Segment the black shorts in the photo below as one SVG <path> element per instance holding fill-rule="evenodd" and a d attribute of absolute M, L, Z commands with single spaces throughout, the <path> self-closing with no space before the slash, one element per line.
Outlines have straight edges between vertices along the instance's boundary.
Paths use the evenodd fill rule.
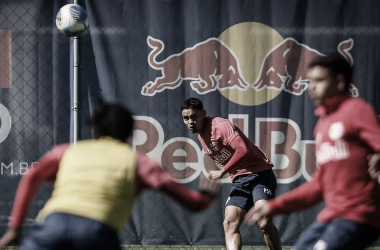
<path fill-rule="evenodd" d="M 294 247 L 295 250 L 311 249 L 340 250 L 338 249 L 347 250 L 365 249 L 373 244 L 380 235 L 380 229 L 364 224 L 362 224 L 342 218 L 338 218 L 331 221 L 323 223 L 317 221 L 312 224 L 301 234 Z"/>
<path fill-rule="evenodd" d="M 277 188 L 277 181 L 274 174 L 272 168 L 264 171 L 252 174 L 247 175 L 237 176 L 234 180 L 231 187 L 231 191 L 229 196 L 226 202 L 225 206 L 229 206 L 231 205 L 239 207 L 248 211 L 252 207 L 256 201 L 260 200 L 264 200 L 273 199 L 275 196 L 275 192 Z"/>
<path fill-rule="evenodd" d="M 52 213 L 42 222 L 37 224 L 25 238 L 22 243 L 19 250 L 35 250 L 70 249 L 113 250 L 121 250 L 120 243 L 118 237 L 118 232 L 112 228 L 98 221 L 83 217 L 64 213 Z"/>

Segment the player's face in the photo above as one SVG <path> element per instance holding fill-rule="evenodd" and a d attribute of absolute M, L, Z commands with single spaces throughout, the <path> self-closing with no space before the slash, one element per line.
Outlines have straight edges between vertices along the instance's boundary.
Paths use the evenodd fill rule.
<path fill-rule="evenodd" d="M 307 77 L 309 80 L 309 84 L 308 89 L 309 95 L 315 106 L 318 106 L 322 104 L 326 98 L 332 97 L 338 93 L 338 88 L 337 79 L 332 76 L 327 68 L 319 66 L 311 67 L 307 72 Z"/>
<path fill-rule="evenodd" d="M 191 133 L 198 133 L 202 131 L 202 130 L 204 119 L 206 116 L 206 112 L 207 111 L 203 110 L 185 109 L 183 110 L 182 111 L 182 116 L 184 123 L 187 127 Z"/>

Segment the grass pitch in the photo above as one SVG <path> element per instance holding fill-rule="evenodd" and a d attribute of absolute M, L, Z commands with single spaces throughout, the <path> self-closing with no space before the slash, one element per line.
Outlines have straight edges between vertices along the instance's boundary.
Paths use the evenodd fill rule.
<path fill-rule="evenodd" d="M 122 248 L 124 250 L 226 250 L 225 246 L 210 246 L 178 245 L 170 245 L 172 246 L 164 245 L 123 245 Z M 269 249 L 265 246 L 244 246 L 242 250 L 267 250 Z M 6 250 L 17 250 L 17 247 L 9 246 L 11 247 L 6 247 L 2 249 Z M 372 247 L 365 249 L 368 250 L 380 250 L 380 247 Z M 291 250 L 292 246 L 283 246 L 282 249 L 285 250 Z"/>

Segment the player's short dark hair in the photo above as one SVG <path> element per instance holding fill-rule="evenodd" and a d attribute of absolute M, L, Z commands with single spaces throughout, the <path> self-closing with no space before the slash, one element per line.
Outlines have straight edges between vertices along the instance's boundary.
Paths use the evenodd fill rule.
<path fill-rule="evenodd" d="M 187 99 L 186 99 L 181 107 L 181 111 L 186 109 L 203 110 L 203 104 L 201 100 L 197 98 L 189 98 Z"/>
<path fill-rule="evenodd" d="M 109 136 L 119 140 L 123 142 L 126 142 L 128 138 L 132 133 L 133 129 L 134 120 L 130 111 L 122 105 L 118 103 L 114 103 L 110 102 L 108 103 L 101 100 L 99 105 L 94 112 L 92 116 L 89 120 L 89 124 L 93 127 L 95 137 L 98 138 L 104 136 Z"/>
<path fill-rule="evenodd" d="M 330 53 L 325 56 L 320 56 L 315 59 L 311 61 L 308 67 L 309 69 L 314 67 L 316 66 L 320 66 L 328 69 L 330 73 L 333 77 L 337 77 L 340 74 L 342 74 L 345 80 L 346 84 L 346 89 L 347 91 L 352 80 L 352 68 L 350 64 L 343 56 L 338 53 Z"/>

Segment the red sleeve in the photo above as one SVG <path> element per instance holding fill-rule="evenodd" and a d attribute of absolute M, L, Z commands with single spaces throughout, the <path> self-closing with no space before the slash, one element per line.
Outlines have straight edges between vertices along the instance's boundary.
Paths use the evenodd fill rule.
<path fill-rule="evenodd" d="M 293 212 L 302 210 L 310 207 L 318 203 L 323 200 L 322 191 L 319 180 L 321 172 L 320 170 L 317 170 L 310 182 L 307 182 L 300 186 L 287 193 L 276 198 L 268 201 L 270 206 L 271 215 L 281 214 L 285 214 Z"/>
<path fill-rule="evenodd" d="M 137 158 L 136 181 L 136 192 L 137 196 L 142 190 L 148 188 L 162 191 L 168 195 L 183 206 L 192 211 L 200 211 L 206 209 L 210 205 L 212 201 L 212 197 L 208 195 L 204 194 L 188 189 L 184 186 L 176 182 L 169 177 L 164 171 L 158 163 L 144 154 L 138 152 Z"/>
<path fill-rule="evenodd" d="M 374 109 L 368 104 L 366 104 L 364 108 L 357 109 L 358 113 L 358 118 L 353 120 L 356 122 L 356 125 L 359 129 L 359 137 L 369 145 L 375 152 L 380 153 L 380 123 L 376 113 Z"/>
<path fill-rule="evenodd" d="M 246 146 L 245 143 L 240 136 L 236 136 L 231 142 L 230 145 L 235 151 L 233 155 L 226 165 L 224 166 L 224 170 L 228 172 L 229 170 L 230 169 L 236 164 L 246 155 L 248 151 Z"/>
<path fill-rule="evenodd" d="M 21 178 L 20 183 L 17 190 L 12 212 L 11 217 L 9 223 L 9 227 L 14 228 L 20 227 L 26 215 L 30 205 L 33 200 L 35 195 L 39 188 L 40 183 L 43 181 L 49 181 L 54 180 L 58 170 L 58 166 L 61 159 L 63 155 L 69 144 L 63 144 L 55 147 L 38 161 L 29 168 L 27 173 Z"/>
<path fill-rule="evenodd" d="M 142 153 L 138 153 L 137 156 L 136 179 L 136 193 L 137 195 L 142 191 L 147 188 L 159 190 L 167 182 L 171 181 L 171 178 L 168 176 L 157 162 L 146 155 Z"/>

